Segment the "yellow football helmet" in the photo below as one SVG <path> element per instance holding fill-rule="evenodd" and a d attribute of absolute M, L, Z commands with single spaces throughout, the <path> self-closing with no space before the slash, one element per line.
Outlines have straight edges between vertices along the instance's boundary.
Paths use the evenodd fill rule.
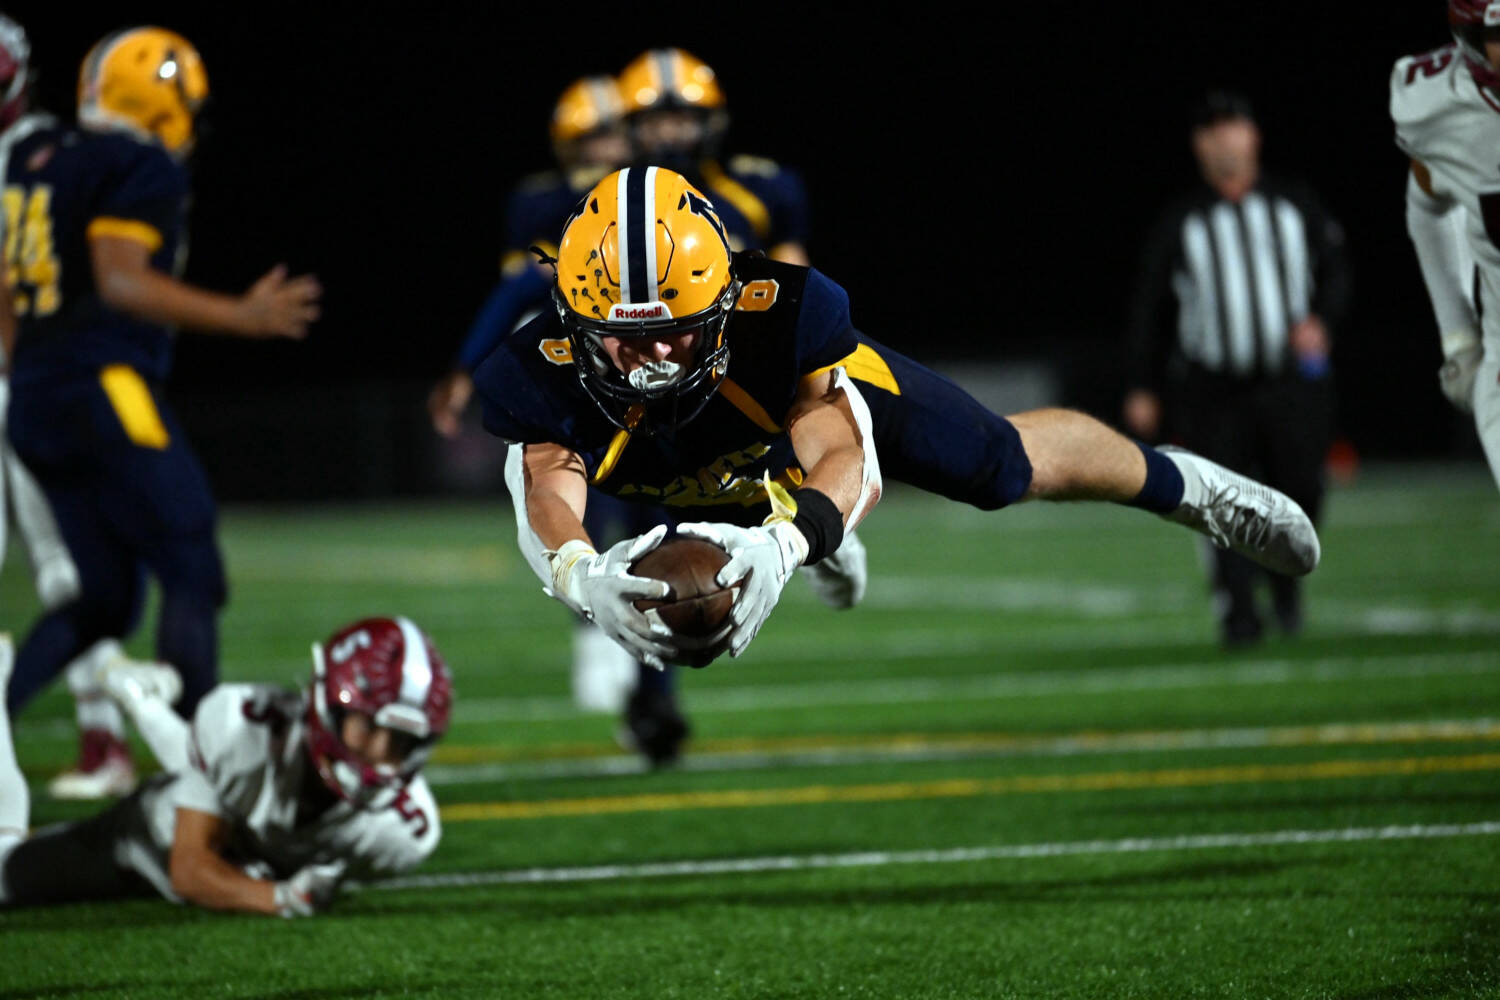
<path fill-rule="evenodd" d="M 611 423 L 646 435 L 685 424 L 699 413 L 723 380 L 730 356 L 724 328 L 739 296 L 726 231 L 711 203 L 681 175 L 662 167 L 622 169 L 604 178 L 582 200 L 564 229 L 557 255 L 554 300 L 583 387 Z M 651 362 L 627 374 L 615 367 L 602 338 L 634 337 L 662 340 L 693 335 L 691 363 Z"/>
<path fill-rule="evenodd" d="M 696 57 L 678 48 L 653 49 L 637 57 L 621 73 L 619 81 L 638 162 L 664 165 L 690 174 L 696 171 L 702 161 L 716 157 L 730 121 L 725 99 L 713 70 Z"/>
<path fill-rule="evenodd" d="M 677 47 L 646 51 L 631 61 L 619 75 L 619 87 L 624 99 L 627 114 L 664 107 L 714 109 L 724 107 L 726 102 L 713 70 L 700 59 Z"/>
<path fill-rule="evenodd" d="M 193 144 L 195 119 L 208 97 L 209 85 L 203 62 L 194 46 L 179 34 L 159 27 L 143 26 L 121 30 L 103 38 L 90 50 L 81 67 L 78 88 L 78 115 L 80 124 L 91 129 L 124 129 L 147 141 L 156 141 L 178 158 L 188 155 Z"/>
<path fill-rule="evenodd" d="M 624 104 L 615 80 L 607 75 L 580 78 L 564 90 L 555 106 L 550 130 L 553 143 L 569 142 L 622 121 L 624 113 Z"/>

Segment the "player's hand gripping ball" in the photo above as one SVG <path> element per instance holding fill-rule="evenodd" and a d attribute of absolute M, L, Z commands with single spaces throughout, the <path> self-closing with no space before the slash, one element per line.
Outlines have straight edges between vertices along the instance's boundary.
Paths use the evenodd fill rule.
<path fill-rule="evenodd" d="M 725 650 L 723 641 L 730 628 L 729 614 L 733 605 L 734 589 L 720 587 L 715 577 L 730 558 L 723 549 L 706 541 L 683 537 L 669 537 L 630 566 L 632 575 L 660 580 L 668 584 L 670 592 L 664 600 L 644 599 L 634 602 L 642 612 L 654 609 L 661 622 L 674 631 L 674 644 L 680 655 L 673 661 L 692 667 L 704 667 Z"/>

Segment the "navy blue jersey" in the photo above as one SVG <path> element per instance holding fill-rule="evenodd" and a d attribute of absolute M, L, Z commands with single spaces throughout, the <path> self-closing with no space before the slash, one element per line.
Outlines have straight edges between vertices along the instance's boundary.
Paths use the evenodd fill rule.
<path fill-rule="evenodd" d="M 19 379 L 94 370 L 109 364 L 129 364 L 148 378 L 163 379 L 171 364 L 171 334 L 166 327 L 123 314 L 106 306 L 96 293 L 89 244 L 91 237 L 108 236 L 140 241 L 150 249 L 150 265 L 166 274 L 176 273 L 185 244 L 188 180 L 185 170 L 162 149 L 115 133 L 100 133 L 50 125 L 21 136 L 11 147 L 4 178 L 5 256 L 18 319 L 18 339 L 12 372 Z"/>
<path fill-rule="evenodd" d="M 501 271 L 508 277 L 537 260 L 528 248 L 536 244 L 554 254 L 563 228 L 572 211 L 587 192 L 609 172 L 604 167 L 565 171 L 554 170 L 531 175 L 523 179 L 511 193 L 507 201 L 502 229 Z"/>
<path fill-rule="evenodd" d="M 762 472 L 794 487 L 803 477 L 783 422 L 803 377 L 841 362 L 860 347 L 845 290 L 815 270 L 737 254 L 733 267 L 746 288 L 726 330 L 731 355 L 726 378 L 698 417 L 670 433 L 632 438 L 607 420 L 580 386 L 566 336 L 555 313 L 548 311 L 503 341 L 474 374 L 487 430 L 515 443 L 558 443 L 580 454 L 592 485 L 622 499 L 679 508 L 680 515 L 697 516 L 685 508 L 714 507 L 708 519 L 753 524 L 764 517 Z"/>

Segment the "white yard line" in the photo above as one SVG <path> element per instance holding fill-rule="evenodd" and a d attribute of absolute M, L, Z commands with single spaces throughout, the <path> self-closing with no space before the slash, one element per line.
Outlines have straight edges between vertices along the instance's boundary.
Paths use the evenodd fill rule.
<path fill-rule="evenodd" d="M 726 687 L 694 689 L 685 697 L 686 708 L 694 714 L 840 706 L 904 704 L 925 702 L 1074 695 L 1100 695 L 1157 690 L 1296 685 L 1357 680 L 1500 674 L 1500 657 L 1491 652 L 1454 652 L 1450 653 L 1345 656 L 1304 659 L 1273 658 L 1226 661 L 1221 659 L 1147 666 L 1028 673 L 1006 672 L 979 675 L 863 680 L 845 673 L 837 682 Z M 568 697 L 519 698 L 481 698 L 458 701 L 455 721 L 468 724 L 575 718 L 579 712 Z"/>
<path fill-rule="evenodd" d="M 986 846 L 938 850 L 872 851 L 837 854 L 789 855 L 578 867 L 541 868 L 409 876 L 378 883 L 368 888 L 383 889 L 465 888 L 499 885 L 561 883 L 688 876 L 707 876 L 888 866 L 902 864 L 942 864 L 1080 856 L 1220 849 L 1236 849 L 1315 844 L 1441 839 L 1500 834 L 1500 821 L 1461 824 L 1415 825 L 1314 830 L 1289 830 L 1254 833 L 1234 833 Z"/>

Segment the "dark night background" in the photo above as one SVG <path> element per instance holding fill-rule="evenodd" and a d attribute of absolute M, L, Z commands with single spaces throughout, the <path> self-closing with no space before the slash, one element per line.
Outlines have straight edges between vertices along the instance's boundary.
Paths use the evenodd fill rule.
<path fill-rule="evenodd" d="M 146 5 L 106 8 L 54 2 L 9 8 L 31 31 L 40 104 L 71 116 L 78 60 L 97 37 L 128 23 L 160 23 L 188 35 L 205 58 L 214 95 L 213 135 L 197 159 L 189 280 L 239 291 L 277 260 L 319 274 L 326 288 L 324 317 L 304 344 L 258 344 L 184 335 L 171 390 L 225 499 L 411 492 L 445 486 L 421 403 L 427 385 L 443 372 L 495 274 L 500 206 L 515 180 L 550 163 L 546 126 L 553 99 L 581 74 L 615 71 L 646 47 L 680 44 L 716 67 L 733 115 L 728 150 L 768 155 L 802 171 L 813 202 L 813 261 L 851 291 L 856 325 L 900 350 L 933 362 L 1050 360 L 1059 366 L 1065 401 L 1113 421 L 1118 407 L 1119 340 L 1140 244 L 1156 212 L 1197 177 L 1187 148 L 1186 105 L 1207 86 L 1233 86 L 1249 93 L 1262 119 L 1267 170 L 1306 177 L 1346 227 L 1356 268 L 1357 306 L 1335 349 L 1343 434 L 1367 457 L 1477 455 L 1471 424 L 1448 409 L 1437 388 L 1438 340 L 1403 221 L 1404 160 L 1392 143 L 1385 92 L 1393 59 L 1446 41 L 1444 4 L 1218 3 L 1009 3 L 975 15 L 968 6 L 824 7 L 527 6 L 462 4 Z"/>

